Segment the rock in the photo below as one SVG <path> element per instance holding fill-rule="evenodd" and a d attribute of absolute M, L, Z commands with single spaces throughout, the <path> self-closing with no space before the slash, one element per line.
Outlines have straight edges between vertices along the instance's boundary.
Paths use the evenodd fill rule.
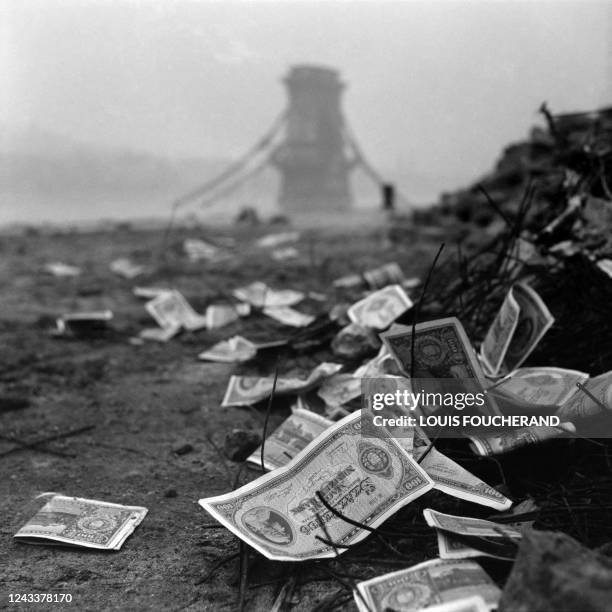
<path fill-rule="evenodd" d="M 164 492 L 164 497 L 167 498 L 175 498 L 178 496 L 178 492 L 174 488 L 170 488 Z"/>
<path fill-rule="evenodd" d="M 244 461 L 261 443 L 261 436 L 257 433 L 253 431 L 240 429 L 234 429 L 226 435 L 224 446 L 224 451 L 226 455 L 230 460 L 238 462 Z"/>
<path fill-rule="evenodd" d="M 571 537 L 559 532 L 529 531 L 524 534 L 515 563 L 506 584 L 499 603 L 498 612 L 548 612 L 552 610 L 559 612 L 609 612 L 612 599 L 612 560 L 583 546 Z"/>
<path fill-rule="evenodd" d="M 181 443 L 183 444 L 176 445 L 173 447 L 172 452 L 177 455 L 181 456 L 189 453 L 193 451 L 195 449 L 194 448 L 191 444 L 187 443 Z"/>

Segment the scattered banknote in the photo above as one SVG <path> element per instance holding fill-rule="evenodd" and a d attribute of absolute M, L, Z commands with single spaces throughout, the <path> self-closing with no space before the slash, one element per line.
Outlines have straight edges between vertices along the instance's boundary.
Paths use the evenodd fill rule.
<path fill-rule="evenodd" d="M 320 398 L 324 400 L 327 406 L 342 406 L 361 396 L 362 392 L 360 379 L 355 377 L 351 374 L 335 374 L 323 382 L 317 393 Z"/>
<path fill-rule="evenodd" d="M 486 335 L 481 347 L 480 355 L 489 375 L 494 376 L 511 372 L 522 364 L 554 322 L 554 318 L 538 294 L 525 283 L 516 283 L 509 291 L 500 309 Z"/>
<path fill-rule="evenodd" d="M 497 392 L 506 393 L 511 397 L 517 398 L 531 405 L 560 406 L 568 401 L 574 394 L 579 393 L 576 383 L 584 384 L 589 378 L 588 374 L 578 371 L 552 367 L 535 367 L 531 368 L 520 368 L 516 370 L 503 381 L 495 387 Z"/>
<path fill-rule="evenodd" d="M 380 289 L 392 284 L 402 284 L 405 279 L 403 272 L 397 262 L 391 262 L 375 268 L 368 270 L 363 273 L 363 277 L 365 281 L 371 289 Z"/>
<path fill-rule="evenodd" d="M 380 576 L 357 584 L 356 602 L 361 612 L 389 612 L 417 612 L 428 609 L 434 605 L 450 603 L 460 599 L 478 595 L 485 601 L 488 611 L 495 608 L 501 594 L 500 590 L 480 566 L 472 561 L 435 559 L 405 569 Z"/>
<path fill-rule="evenodd" d="M 286 247 L 282 248 L 274 249 L 271 253 L 272 258 L 277 261 L 284 261 L 297 258 L 299 255 L 299 251 L 294 247 Z"/>
<path fill-rule="evenodd" d="M 429 526 L 459 535 L 477 537 L 494 537 L 521 539 L 522 535 L 521 532 L 510 526 L 496 523 L 491 521 L 469 517 L 445 514 L 432 509 L 425 509 L 423 513 L 426 521 Z"/>
<path fill-rule="evenodd" d="M 415 326 L 415 339 L 413 344 L 411 326 L 396 325 L 388 331 L 379 335 L 403 374 L 410 377 L 413 371 L 415 379 L 419 379 L 426 392 L 449 391 L 452 386 L 454 392 L 480 393 L 485 385 L 485 377 L 475 352 L 460 321 L 454 317 L 420 323 Z M 484 407 L 480 410 L 488 413 L 499 414 L 499 409 L 493 397 L 488 395 Z M 420 405 L 419 410 L 433 412 L 438 407 L 430 405 L 424 406 Z M 443 382 L 435 379 L 455 379 L 458 383 Z M 415 363 L 411 363 L 413 351 Z"/>
<path fill-rule="evenodd" d="M 181 325 L 175 325 L 163 328 L 146 328 L 141 330 L 138 335 L 141 340 L 155 341 L 160 342 L 167 342 L 178 334 L 181 330 Z"/>
<path fill-rule="evenodd" d="M 226 363 L 239 363 L 248 361 L 257 355 L 257 347 L 250 341 L 241 336 L 237 335 L 220 342 L 198 355 L 198 359 Z"/>
<path fill-rule="evenodd" d="M 430 448 L 431 443 L 421 428 L 416 427 L 414 432 L 413 449 L 413 455 L 434 482 L 434 488 L 454 497 L 496 509 L 503 510 L 510 508 L 512 501 L 448 457 L 434 447 Z M 427 455 L 423 456 L 427 451 Z"/>
<path fill-rule="evenodd" d="M 200 505 L 231 531 L 269 559 L 295 561 L 332 557 L 344 550 L 318 540 L 329 538 L 335 545 L 351 545 L 365 538 L 369 532 L 354 526 L 328 511 L 318 497 L 317 492 L 332 506 L 349 518 L 375 528 L 398 510 L 430 489 L 432 484 L 425 472 L 399 446 L 391 437 L 381 437 L 375 440 L 366 440 L 361 434 L 361 413 L 357 411 L 332 426 L 307 446 L 288 464 L 228 494 L 199 500 Z"/>
<path fill-rule="evenodd" d="M 222 407 L 237 406 L 246 406 L 254 404 L 270 396 L 274 382 L 274 377 L 238 376 L 233 375 L 230 378 L 226 392 L 222 402 Z M 276 388 L 276 393 L 280 394 L 287 393 L 300 393 L 320 383 L 326 378 L 336 373 L 341 369 L 342 365 L 324 362 L 315 367 L 306 377 L 296 375 L 285 377 L 278 377 Z"/>
<path fill-rule="evenodd" d="M 405 375 L 409 376 L 413 369 L 415 378 L 463 378 L 484 379 L 482 371 L 476 355 L 462 325 L 458 319 L 450 317 L 417 324 L 415 328 L 416 337 L 414 342 L 415 364 L 411 369 L 412 327 L 396 325 L 393 329 L 379 335 Z"/>
<path fill-rule="evenodd" d="M 266 248 L 271 248 L 280 246 L 280 245 L 298 241 L 301 233 L 293 231 L 291 232 L 286 232 L 271 234 L 262 237 L 257 240 L 256 244 L 261 247 Z"/>
<path fill-rule="evenodd" d="M 202 260 L 215 260 L 221 255 L 221 251 L 218 247 L 199 239 L 186 239 L 183 244 L 184 250 L 191 262 L 196 262 Z"/>
<path fill-rule="evenodd" d="M 240 315 L 236 307 L 232 305 L 209 305 L 206 310 L 205 316 L 206 328 L 210 330 L 221 328 L 239 319 Z"/>
<path fill-rule="evenodd" d="M 364 282 L 363 276 L 356 274 L 349 274 L 334 280 L 331 284 L 336 288 L 350 288 L 357 287 L 363 284 Z"/>
<path fill-rule="evenodd" d="M 352 322 L 365 327 L 378 330 L 382 330 L 388 328 L 396 319 L 413 306 L 412 302 L 400 285 L 390 285 L 371 294 L 351 306 L 348 310 L 348 317 Z"/>
<path fill-rule="evenodd" d="M 375 333 L 370 329 L 354 323 L 350 323 L 339 331 L 333 339 L 331 345 L 332 350 L 335 355 L 348 359 L 356 359 L 371 353 L 380 348 L 380 341 Z"/>
<path fill-rule="evenodd" d="M 508 545 L 508 540 L 517 541 L 521 539 L 522 535 L 520 531 L 509 526 L 482 519 L 444 514 L 430 509 L 425 509 L 423 513 L 428 525 L 437 529 L 438 546 L 441 559 L 462 559 L 480 556 L 486 556 L 496 558 L 514 558 L 516 551 L 515 544 Z M 485 550 L 473 547 L 479 543 Z M 493 541 L 480 542 L 483 537 Z M 472 546 L 466 543 L 466 538 L 474 544 Z M 460 539 L 452 535 L 464 537 Z"/>
<path fill-rule="evenodd" d="M 207 326 L 206 317 L 195 312 L 180 292 L 173 290 L 173 291 L 161 294 L 145 304 L 145 308 L 162 328 L 168 329 L 180 326 L 190 331 L 200 329 Z"/>
<path fill-rule="evenodd" d="M 428 607 L 426 612 L 488 612 L 490 608 L 482 597 L 478 596 L 472 596 L 447 602 L 443 604 Z"/>
<path fill-rule="evenodd" d="M 597 267 L 603 272 L 610 278 L 612 279 L 612 260 L 610 259 L 603 259 L 597 262 Z"/>
<path fill-rule="evenodd" d="M 167 288 L 151 287 L 141 287 L 137 286 L 132 289 L 134 295 L 140 298 L 150 300 L 155 298 L 165 293 L 169 293 L 173 290 Z"/>
<path fill-rule="evenodd" d="M 112 261 L 110 265 L 110 270 L 121 277 L 128 279 L 132 279 L 144 273 L 146 270 L 144 266 L 136 264 L 127 258 L 119 258 Z"/>
<path fill-rule="evenodd" d="M 471 446 L 476 453 L 481 456 L 487 456 L 509 452 L 526 445 L 536 444 L 540 442 L 558 437 L 570 433 L 575 433 L 576 429 L 574 425 L 570 422 L 563 422 L 558 426 L 535 426 L 519 428 L 500 434 L 496 434 L 488 436 L 479 436 L 469 435 L 468 437 L 471 442 Z"/>
<path fill-rule="evenodd" d="M 382 345 L 377 356 L 366 362 L 354 371 L 353 376 L 357 378 L 373 378 L 382 377 L 388 375 L 398 375 L 401 373 L 394 358 L 390 354 L 386 346 Z"/>
<path fill-rule="evenodd" d="M 18 541 L 34 544 L 54 543 L 82 547 L 109 550 L 119 550 L 126 539 L 147 515 L 147 509 L 143 507 L 127 506 L 99 501 L 53 494 L 42 507 L 14 536 Z"/>
<path fill-rule="evenodd" d="M 260 281 L 256 281 L 247 286 L 235 289 L 232 293 L 239 300 L 250 303 L 253 306 L 260 308 L 271 307 L 269 308 L 292 306 L 298 303 L 304 299 L 304 293 L 292 290 L 273 290 L 264 283 Z"/>
<path fill-rule="evenodd" d="M 584 386 L 599 402 L 595 402 L 588 394 L 583 391 L 579 390 L 560 407 L 555 414 L 563 420 L 573 421 L 596 415 L 604 411 L 604 407 L 608 410 L 612 410 L 612 370 L 587 381 Z"/>
<path fill-rule="evenodd" d="M 44 269 L 48 272 L 54 276 L 59 277 L 74 277 L 80 275 L 81 271 L 79 267 L 74 266 L 60 262 L 52 262 L 45 264 Z"/>
<path fill-rule="evenodd" d="M 291 460 L 311 442 L 327 429 L 335 424 L 334 422 L 314 412 L 300 408 L 294 408 L 291 415 L 266 439 L 264 447 L 264 470 L 273 470 L 288 464 Z M 261 446 L 247 458 L 247 462 L 261 467 Z"/>
<path fill-rule="evenodd" d="M 113 318 L 113 313 L 109 310 L 82 312 L 64 314 L 56 320 L 57 333 L 62 335 L 68 332 L 75 334 L 87 334 L 102 331 L 108 328 L 108 324 Z"/>
<path fill-rule="evenodd" d="M 285 325 L 295 327 L 305 327 L 311 324 L 315 320 L 314 316 L 302 313 L 287 306 L 282 307 L 265 307 L 262 312 L 267 316 Z"/>

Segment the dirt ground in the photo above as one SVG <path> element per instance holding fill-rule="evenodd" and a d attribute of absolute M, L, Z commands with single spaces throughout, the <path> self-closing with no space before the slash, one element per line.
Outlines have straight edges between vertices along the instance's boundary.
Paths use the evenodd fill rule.
<path fill-rule="evenodd" d="M 174 231 L 164 262 L 158 259 L 162 233 L 155 231 L 138 231 L 125 227 L 87 233 L 30 231 L 0 238 L 0 317 L 1 368 L 0 381 L 0 487 L 2 516 L 0 562 L 0 608 L 23 609 L 7 601 L 10 593 L 71 593 L 74 601 L 64 607 L 82 610 L 232 610 L 238 608 L 239 546 L 237 538 L 213 521 L 196 503 L 199 498 L 229 491 L 240 467 L 221 456 L 226 432 L 234 428 L 262 430 L 264 410 L 219 407 L 233 365 L 199 362 L 196 354 L 220 340 L 239 333 L 249 337 L 279 337 L 291 331 L 258 314 L 219 330 L 184 334 L 165 344 L 149 342 L 137 346 L 130 341 L 141 328 L 155 325 L 131 290 L 134 285 L 171 286 L 181 290 L 197 311 L 203 312 L 207 304 L 220 302 L 233 288 L 258 279 L 277 287 L 319 291 L 327 295 L 326 302 L 307 301 L 301 310 L 322 313 L 338 300 L 330 281 L 343 274 L 398 259 L 407 276 L 424 274 L 440 241 L 433 237 L 394 246 L 385 245 L 380 227 L 347 230 L 305 231 L 299 244 L 300 258 L 280 264 L 252 242 L 256 236 L 286 228 L 212 230 L 207 228 Z M 35 495 L 49 491 L 149 508 L 148 515 L 118 553 L 18 544 L 11 537 L 36 509 Z M 96 339 L 60 339 L 49 334 L 56 317 L 64 312 L 111 308 L 115 315 L 112 333 Z M 287 564 L 272 563 L 252 553 L 245 610 L 269 609 L 286 578 Z M 233 257 L 222 263 L 190 263 L 180 250 L 185 236 L 236 239 Z M 311 610 L 338 590 L 338 583 L 327 576 L 298 586 L 293 596 L 294 610 Z M 129 282 L 109 271 L 109 262 L 122 255 L 152 266 L 151 273 Z M 42 270 L 45 262 L 61 261 L 83 267 L 78 278 L 57 278 Z M 18 448 L 7 436 L 31 442 L 49 435 L 89 427 L 81 433 L 34 448 Z M 287 357 L 281 368 L 310 367 L 326 355 L 317 352 Z M 269 428 L 275 428 L 288 414 L 287 405 L 274 408 Z M 240 369 L 270 374 L 269 364 L 256 362 Z M 61 604 L 32 604 L 30 609 L 63 608 Z M 240 482 L 255 478 L 258 472 L 246 470 Z M 182 455 L 173 451 L 189 444 L 194 449 Z M 220 560 L 228 560 L 209 577 L 208 573 Z M 420 551 L 414 562 L 425 558 Z"/>

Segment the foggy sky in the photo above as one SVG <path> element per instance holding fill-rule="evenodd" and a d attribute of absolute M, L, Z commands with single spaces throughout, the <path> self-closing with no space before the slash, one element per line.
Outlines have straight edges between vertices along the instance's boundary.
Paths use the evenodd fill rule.
<path fill-rule="evenodd" d="M 612 103 L 612 2 L 370 2 L 342 1 L 262 2 L 213 2 L 110 0 L 6 0 L 2 2 L 0 121 L 13 125 L 33 123 L 78 139 L 171 155 L 230 157 L 247 150 L 285 106 L 285 93 L 280 79 L 293 63 L 317 63 L 337 67 L 348 85 L 344 100 L 345 115 L 373 164 L 392 173 L 401 169 L 469 181 L 490 167 L 504 145 L 526 135 L 544 99 L 555 112 L 587 109 Z"/>

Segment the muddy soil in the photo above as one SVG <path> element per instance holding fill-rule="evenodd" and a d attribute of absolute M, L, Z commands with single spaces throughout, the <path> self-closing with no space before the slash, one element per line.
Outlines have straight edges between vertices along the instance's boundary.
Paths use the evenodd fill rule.
<path fill-rule="evenodd" d="M 241 466 L 222 455 L 225 433 L 234 428 L 262 430 L 264 409 L 219 408 L 233 365 L 199 362 L 196 354 L 218 341 L 238 333 L 251 337 L 278 337 L 291 331 L 258 314 L 218 330 L 183 334 L 167 343 L 132 343 L 139 330 L 155 324 L 131 290 L 134 285 L 170 286 L 179 289 L 199 312 L 208 304 L 219 302 L 235 287 L 260 278 L 275 287 L 319 291 L 327 296 L 326 302 L 307 301 L 301 310 L 322 313 L 338 300 L 330 281 L 345 273 L 361 270 L 397 259 L 408 276 L 424 274 L 440 241 L 435 238 L 391 246 L 384 242 L 381 229 L 307 231 L 298 245 L 300 258 L 280 263 L 252 243 L 255 236 L 275 230 L 195 229 L 174 231 L 163 261 L 158 259 L 162 233 L 124 228 L 93 232 L 30 232 L 0 238 L 0 398 L 0 491 L 1 497 L 0 608 L 27 609 L 8 602 L 9 593 L 71 593 L 72 605 L 32 604 L 29 609 L 132 610 L 235 610 L 239 604 L 239 540 L 219 525 L 196 504 L 199 498 L 230 491 Z M 48 491 L 149 508 L 147 517 L 117 553 L 15 543 L 12 536 L 36 509 L 35 495 Z M 295 564 L 271 563 L 252 551 L 250 558 L 245 610 L 268 610 Z M 65 312 L 106 308 L 114 311 L 113 331 L 100 338 L 58 338 L 50 334 L 55 318 Z M 341 585 L 324 572 L 317 580 L 299 582 L 291 599 L 294 610 L 310 610 L 336 596 L 342 608 L 354 609 Z M 216 263 L 190 263 L 180 250 L 184 237 L 234 238 L 237 245 L 230 260 Z M 123 255 L 151 266 L 151 272 L 130 282 L 109 271 L 109 262 Z M 82 267 L 78 278 L 56 278 L 43 270 L 45 262 L 61 261 Z M 281 368 L 310 367 L 326 356 L 324 348 L 284 359 Z M 26 449 L 6 440 L 7 435 L 27 442 L 81 428 L 81 433 Z M 276 427 L 288 414 L 288 405 L 281 404 L 273 410 L 269 427 Z M 241 366 L 241 371 L 270 373 L 269 362 Z M 243 470 L 240 483 L 256 478 L 257 471 Z M 425 559 L 424 550 L 415 551 L 414 562 Z M 221 560 L 225 563 L 208 575 Z"/>

